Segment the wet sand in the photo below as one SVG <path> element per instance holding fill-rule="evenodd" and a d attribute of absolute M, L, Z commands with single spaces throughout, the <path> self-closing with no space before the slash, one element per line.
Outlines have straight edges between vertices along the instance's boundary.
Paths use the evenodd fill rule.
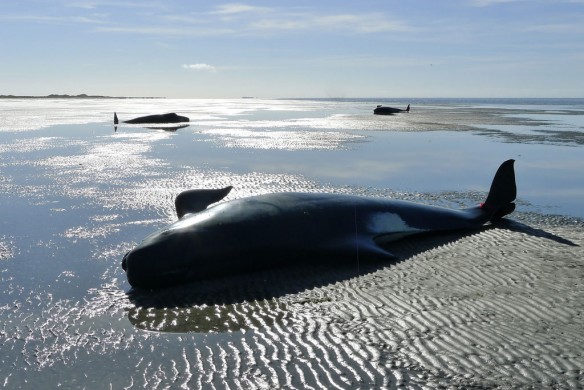
<path fill-rule="evenodd" d="M 239 388 L 252 389 L 275 388 L 581 388 L 584 383 L 584 255 L 584 223 L 580 217 L 539 212 L 541 205 L 530 204 L 520 189 L 533 185 L 519 174 L 519 208 L 507 222 L 473 231 L 423 235 L 392 244 L 389 248 L 399 259 L 390 263 L 368 263 L 357 259 L 341 264 L 313 264 L 270 270 L 151 292 L 131 291 L 120 266 L 121 256 L 147 234 L 173 220 L 172 199 L 178 192 L 196 185 L 202 188 L 236 185 L 233 197 L 282 190 L 322 191 L 393 197 L 455 207 L 481 202 L 492 173 L 489 165 L 480 176 L 481 190 L 461 176 L 451 192 L 414 192 L 392 187 L 335 184 L 339 177 L 331 174 L 329 184 L 295 173 L 332 152 L 337 162 L 387 135 L 350 131 L 348 135 L 320 129 L 309 139 L 301 132 L 288 134 L 290 142 L 279 136 L 275 171 L 248 169 L 255 160 L 273 155 L 252 146 L 258 142 L 254 134 L 194 127 L 191 132 L 173 133 L 135 128 L 113 130 L 109 124 L 99 123 L 0 134 L 2 223 L 0 233 L 0 281 L 3 293 L 0 302 L 0 384 L 7 388 Z M 292 155 L 305 160 L 296 168 L 284 171 L 282 161 L 292 162 Z M 529 143 L 515 145 L 517 152 L 530 153 Z M 231 150 L 215 163 L 212 154 Z M 197 141 L 183 148 L 185 138 Z M 401 187 L 415 188 L 415 181 Z"/>
<path fill-rule="evenodd" d="M 432 235 L 404 241 L 391 247 L 402 259 L 394 264 L 345 264 L 341 266 L 292 267 L 149 293 L 126 294 L 115 283 L 91 290 L 89 300 L 79 303 L 62 300 L 47 302 L 39 294 L 13 307 L 4 307 L 3 347 L 13 359 L 2 362 L 4 367 L 14 366 L 5 376 L 6 386 L 39 387 L 47 380 L 71 387 L 103 388 L 102 374 L 114 388 L 172 388 L 393 388 L 397 387 L 494 388 L 540 387 L 579 388 L 583 383 L 584 272 L 582 267 L 584 227 L 580 224 L 557 225 L 554 221 L 531 222 L 528 227 L 515 223 L 464 234 Z M 29 310 L 27 306 L 43 307 L 41 317 L 18 314 Z"/>

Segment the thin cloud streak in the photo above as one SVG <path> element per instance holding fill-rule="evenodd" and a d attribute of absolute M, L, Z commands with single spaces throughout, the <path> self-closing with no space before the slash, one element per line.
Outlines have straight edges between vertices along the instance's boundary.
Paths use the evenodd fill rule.
<path fill-rule="evenodd" d="M 203 63 L 197 63 L 195 64 L 183 64 L 182 66 L 184 69 L 196 71 L 205 71 L 214 73 L 217 72 L 217 68 L 211 65 Z"/>
<path fill-rule="evenodd" d="M 554 24 L 548 24 L 532 25 L 524 27 L 523 30 L 525 32 L 535 32 L 550 33 L 573 34 L 584 34 L 584 24 L 580 23 L 558 23 Z"/>
<path fill-rule="evenodd" d="M 244 4 L 236 3 L 232 3 L 230 4 L 226 4 L 217 6 L 215 11 L 211 12 L 211 14 L 228 15 L 247 13 L 253 12 L 256 13 L 262 13 L 269 12 L 273 10 L 272 8 L 252 6 Z"/>
<path fill-rule="evenodd" d="M 83 16 L 68 16 L 58 17 L 52 16 L 34 15 L 0 15 L 0 20 L 9 21 L 27 21 L 39 23 L 71 24 L 107 24 L 108 22 L 100 18 L 94 18 Z"/>
<path fill-rule="evenodd" d="M 166 9 L 164 3 L 160 2 L 134 1 L 124 1 L 102 0 L 89 0 L 85 1 L 65 1 L 64 6 L 71 8 L 76 8 L 92 10 L 102 7 L 106 7 L 109 9 L 113 7 L 119 8 L 142 9 Z"/>
<path fill-rule="evenodd" d="M 237 31 L 229 29 L 205 28 L 189 29 L 177 27 L 149 27 L 137 26 L 135 27 L 99 27 L 94 31 L 105 33 L 123 33 L 147 35 L 167 36 L 213 36 L 233 34 Z"/>
<path fill-rule="evenodd" d="M 109 0 L 68 1 L 67 8 L 92 11 L 80 16 L 71 15 L 59 16 L 28 14 L 20 15 L 0 15 L 0 20 L 15 21 L 28 21 L 40 23 L 81 24 L 103 25 L 93 31 L 100 33 L 117 33 L 166 36 L 211 36 L 230 35 L 245 36 L 283 32 L 304 32 L 317 31 L 367 34 L 385 32 L 403 32 L 417 30 L 404 22 L 390 19 L 384 15 L 371 13 L 361 14 L 334 13 L 330 14 L 316 14 L 305 8 L 291 7 L 292 8 L 260 7 L 237 3 L 219 5 L 206 12 L 156 14 L 156 18 L 144 19 L 144 14 L 132 24 L 119 24 L 115 18 L 110 18 L 111 14 L 96 14 L 98 9 L 107 7 L 109 13 L 112 7 L 143 9 L 163 8 L 163 5 L 155 2 L 140 3 L 128 2 L 115 3 Z"/>
<path fill-rule="evenodd" d="M 479 7 L 486 7 L 508 3 L 511 3 L 525 1 L 529 1 L 527 0 L 471 0 L 470 3 L 472 6 Z M 528 0 L 531 1 L 533 0 Z"/>
<path fill-rule="evenodd" d="M 577 4 L 584 3 L 584 0 L 470 0 L 469 3 L 471 6 L 480 7 L 498 6 L 499 5 L 511 3 L 518 3 L 522 2 L 550 4 L 553 5 L 561 3 L 573 4 Z"/>
<path fill-rule="evenodd" d="M 124 26 L 98 29 L 97 32 L 118 32 L 142 34 L 155 34 L 177 36 L 218 35 L 232 34 L 237 36 L 283 32 L 333 31 L 365 34 L 387 32 L 403 32 L 412 31 L 416 29 L 401 21 L 392 20 L 382 15 L 374 14 L 326 14 L 316 15 L 303 9 L 302 13 L 293 9 L 284 9 L 250 6 L 243 4 L 228 4 L 215 7 L 212 11 L 205 13 L 177 14 L 159 15 L 160 19 L 175 23 L 184 23 L 182 27 L 160 25 L 156 26 Z"/>
<path fill-rule="evenodd" d="M 341 14 L 318 16 L 314 16 L 310 14 L 288 14 L 283 16 L 277 17 L 260 19 L 250 24 L 251 30 L 269 30 L 273 31 L 292 30 L 315 30 L 338 31 L 348 31 L 356 33 L 372 33 L 398 31 L 402 32 L 415 30 L 413 28 L 402 22 L 390 20 L 381 16 L 372 14 L 355 15 L 349 14 Z"/>

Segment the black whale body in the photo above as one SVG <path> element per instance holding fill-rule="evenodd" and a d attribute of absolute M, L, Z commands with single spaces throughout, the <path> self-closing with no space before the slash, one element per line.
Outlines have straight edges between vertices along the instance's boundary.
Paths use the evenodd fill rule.
<path fill-rule="evenodd" d="M 166 114 L 158 114 L 139 117 L 125 121 L 123 123 L 136 124 L 156 124 L 175 123 L 179 123 L 188 122 L 191 120 L 187 117 L 178 115 L 175 113 L 168 113 Z M 114 124 L 117 124 L 117 115 L 118 114 L 114 113 Z"/>
<path fill-rule="evenodd" d="M 125 255 L 122 264 L 130 284 L 136 288 L 155 288 L 245 272 L 256 269 L 322 259 L 394 259 L 393 255 L 380 245 L 411 235 L 426 232 L 476 228 L 490 221 L 494 222 L 513 211 L 516 190 L 513 160 L 508 160 L 499 167 L 485 203 L 480 206 L 456 210 L 404 201 L 333 194 L 303 193 L 273 193 L 232 200 L 207 208 L 211 204 L 224 198 L 233 187 L 214 190 L 193 190 L 180 193 L 175 202 L 179 220 L 146 238 L 135 248 Z"/>
<path fill-rule="evenodd" d="M 409 112 L 410 110 L 410 106 L 409 103 L 406 109 L 402 109 L 391 107 L 390 107 L 379 105 L 374 109 L 374 114 L 379 115 L 393 115 L 397 113 L 405 112 Z"/>

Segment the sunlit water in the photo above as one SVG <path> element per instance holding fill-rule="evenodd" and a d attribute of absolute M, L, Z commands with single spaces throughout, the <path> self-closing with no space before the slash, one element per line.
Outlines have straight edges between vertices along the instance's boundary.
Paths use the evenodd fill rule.
<path fill-rule="evenodd" d="M 122 255 L 149 233 L 175 220 L 173 198 L 185 189 L 235 186 L 228 199 L 276 191 L 334 192 L 399 198 L 452 207 L 477 204 L 484 198 L 496 169 L 503 160 L 515 158 L 518 187 L 518 215 L 538 215 L 561 224 L 582 224 L 584 189 L 584 100 L 414 100 L 410 101 L 356 100 L 217 100 L 127 99 L 1 100 L 0 105 L 0 352 L 0 387 L 15 388 L 65 387 L 84 388 L 202 387 L 227 383 L 241 388 L 321 386 L 352 387 L 357 377 L 365 387 L 403 382 L 401 375 L 418 371 L 390 364 L 394 377 L 385 375 L 382 368 L 369 370 L 355 366 L 347 352 L 320 350 L 318 344 L 333 345 L 347 334 L 333 326 L 304 339 L 282 329 L 302 328 L 314 314 L 304 307 L 304 290 L 352 278 L 353 269 L 337 270 L 328 278 L 300 268 L 297 283 L 287 275 L 244 276 L 241 288 L 234 292 L 221 285 L 203 283 L 200 292 L 172 290 L 169 296 L 133 297 L 120 265 Z M 113 111 L 122 120 L 154 113 L 173 112 L 190 117 L 190 126 L 171 131 L 124 124 L 113 127 Z M 310 359 L 313 352 L 321 363 L 342 357 L 336 378 L 320 378 Z M 413 112 L 391 116 L 373 116 L 372 111 L 376 104 L 404 107 L 411 102 Z M 290 372 L 270 367 L 271 361 L 281 361 L 303 355 Z M 258 279 L 280 285 L 259 285 Z"/>

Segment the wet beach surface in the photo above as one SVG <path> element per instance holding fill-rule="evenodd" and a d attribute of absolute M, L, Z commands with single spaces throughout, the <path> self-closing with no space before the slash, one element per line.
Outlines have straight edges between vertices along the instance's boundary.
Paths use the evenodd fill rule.
<path fill-rule="evenodd" d="M 584 385 L 584 271 L 583 152 L 584 105 L 493 102 L 412 102 L 412 114 L 381 117 L 370 115 L 376 101 L 266 101 L 253 99 L 205 101 L 6 101 L 0 122 L 0 281 L 3 291 L 0 300 L 0 384 L 7 388 L 295 388 L 496 387 L 539 387 L 578 388 Z M 425 235 L 393 244 L 390 248 L 400 259 L 391 263 L 348 262 L 298 265 L 150 292 L 130 290 L 120 265 L 122 255 L 150 233 L 175 220 L 173 200 L 184 189 L 235 186 L 226 200 L 275 191 L 333 192 L 397 198 L 450 207 L 471 206 L 483 201 L 498 163 L 509 158 L 517 159 L 518 209 L 507 222 L 468 232 Z M 172 132 L 124 124 L 113 130 L 113 110 L 122 119 L 163 111 L 191 117 L 190 125 Z"/>

